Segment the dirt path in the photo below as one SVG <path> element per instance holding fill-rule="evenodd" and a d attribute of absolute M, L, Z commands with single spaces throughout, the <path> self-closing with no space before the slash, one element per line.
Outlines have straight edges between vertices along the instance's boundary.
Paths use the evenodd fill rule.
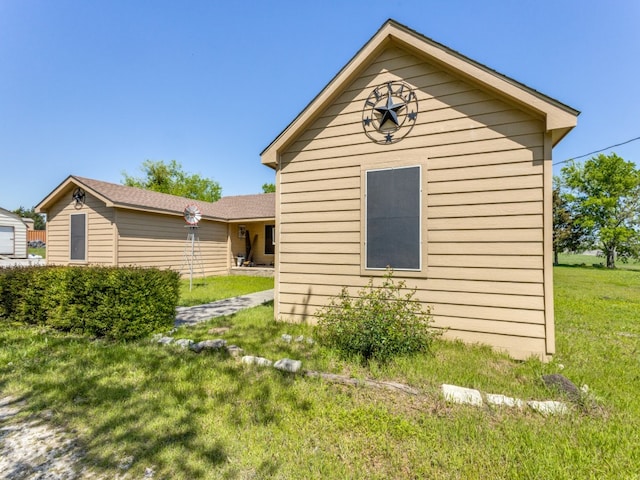
<path fill-rule="evenodd" d="M 16 417 L 25 404 L 23 400 L 13 397 L 0 397 L 0 479 L 23 480 L 70 480 L 82 478 L 94 478 L 78 466 L 78 462 L 83 455 L 72 436 L 59 428 L 53 426 L 44 418 L 22 418 Z"/>

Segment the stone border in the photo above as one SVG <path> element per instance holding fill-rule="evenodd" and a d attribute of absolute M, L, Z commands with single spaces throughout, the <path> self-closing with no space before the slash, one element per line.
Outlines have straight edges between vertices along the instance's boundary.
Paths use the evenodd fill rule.
<path fill-rule="evenodd" d="M 302 370 L 302 361 L 285 358 L 275 361 L 262 357 L 250 355 L 243 355 L 244 350 L 236 345 L 228 345 L 225 339 L 208 339 L 197 343 L 189 339 L 182 339 L 174 340 L 172 336 L 155 335 L 152 340 L 163 345 L 175 345 L 199 353 L 203 351 L 225 351 L 231 356 L 236 358 L 240 357 L 242 364 L 276 369 L 283 372 L 296 374 L 301 373 L 308 377 L 321 378 L 330 382 L 356 386 L 378 388 L 415 395 L 422 394 L 419 390 L 401 383 L 357 379 L 340 375 L 312 371 Z M 525 402 L 521 399 L 510 397 L 500 394 L 482 394 L 479 390 L 446 384 L 442 384 L 441 389 L 444 400 L 450 403 L 483 407 L 486 401 L 488 406 L 514 408 L 521 410 L 526 406 L 543 415 L 563 415 L 570 412 L 570 408 L 566 403 L 552 400 L 544 401 L 537 401 L 533 400 Z M 294 338 L 290 335 L 284 333 L 281 337 L 283 342 L 288 343 L 294 342 L 313 344 L 313 339 L 300 336 Z M 172 330 L 169 335 L 175 332 Z"/>
<path fill-rule="evenodd" d="M 446 401 L 457 404 L 466 404 L 478 407 L 484 406 L 482 393 L 475 389 L 466 388 L 453 385 L 443 384 L 441 387 L 443 395 Z M 535 411 L 544 415 L 563 415 L 569 413 L 570 409 L 566 403 L 557 401 L 533 401 L 526 401 L 526 405 Z M 525 403 L 523 400 L 499 394 L 485 394 L 484 398 L 489 406 L 524 409 Z"/>

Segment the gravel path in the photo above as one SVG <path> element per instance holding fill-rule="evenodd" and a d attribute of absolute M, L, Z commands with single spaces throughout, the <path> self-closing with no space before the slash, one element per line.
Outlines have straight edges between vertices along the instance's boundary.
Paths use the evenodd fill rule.
<path fill-rule="evenodd" d="M 92 478 L 78 468 L 77 463 L 83 456 L 81 451 L 77 446 L 72 436 L 47 422 L 45 418 L 30 418 L 24 419 L 16 417 L 24 405 L 24 401 L 14 397 L 0 397 L 0 479 L 23 480 L 69 480 L 81 478 Z"/>

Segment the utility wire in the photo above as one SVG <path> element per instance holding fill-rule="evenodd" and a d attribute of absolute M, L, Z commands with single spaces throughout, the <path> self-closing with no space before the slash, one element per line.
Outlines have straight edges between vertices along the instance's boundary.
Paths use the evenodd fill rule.
<path fill-rule="evenodd" d="M 631 139 L 624 142 L 620 143 L 607 147 L 579 156 L 553 163 L 553 166 L 561 164 L 578 159 L 582 158 L 616 147 L 630 143 L 634 141 L 640 140 L 640 136 Z"/>

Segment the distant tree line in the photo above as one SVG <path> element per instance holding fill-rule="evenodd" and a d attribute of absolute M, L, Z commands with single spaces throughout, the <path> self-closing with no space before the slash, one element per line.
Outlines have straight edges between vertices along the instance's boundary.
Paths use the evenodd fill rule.
<path fill-rule="evenodd" d="M 170 194 L 187 198 L 209 202 L 214 202 L 220 199 L 222 194 L 222 188 L 218 182 L 209 178 L 203 177 L 198 174 L 190 174 L 185 172 L 181 164 L 174 159 L 169 162 L 145 160 L 140 168 L 143 173 L 143 177 L 135 177 L 123 172 L 124 179 L 122 183 L 127 186 L 137 187 L 162 193 Z"/>
<path fill-rule="evenodd" d="M 44 217 L 40 214 L 35 212 L 35 206 L 28 209 L 22 206 L 12 212 L 16 214 L 22 218 L 28 218 L 33 219 L 34 223 L 34 230 L 46 230 L 46 221 Z"/>
<path fill-rule="evenodd" d="M 220 199 L 222 194 L 222 188 L 218 182 L 210 178 L 203 177 L 198 174 L 191 174 L 184 171 L 182 165 L 174 159 L 169 162 L 148 160 L 142 163 L 140 169 L 143 175 L 139 177 L 129 175 L 126 171 L 122 173 L 123 178 L 122 183 L 127 186 L 131 186 L 192 199 L 210 202 L 214 202 Z M 275 192 L 275 183 L 266 183 L 262 185 L 263 194 Z"/>
<path fill-rule="evenodd" d="M 633 162 L 624 159 L 613 153 L 609 155 L 600 154 L 580 164 L 573 162 L 561 170 L 561 176 L 554 179 L 553 208 L 554 233 L 553 237 L 554 261 L 558 264 L 558 254 L 565 251 L 576 252 L 593 249 L 599 250 L 606 259 L 606 268 L 615 268 L 616 260 L 626 261 L 640 256 L 640 171 Z"/>

